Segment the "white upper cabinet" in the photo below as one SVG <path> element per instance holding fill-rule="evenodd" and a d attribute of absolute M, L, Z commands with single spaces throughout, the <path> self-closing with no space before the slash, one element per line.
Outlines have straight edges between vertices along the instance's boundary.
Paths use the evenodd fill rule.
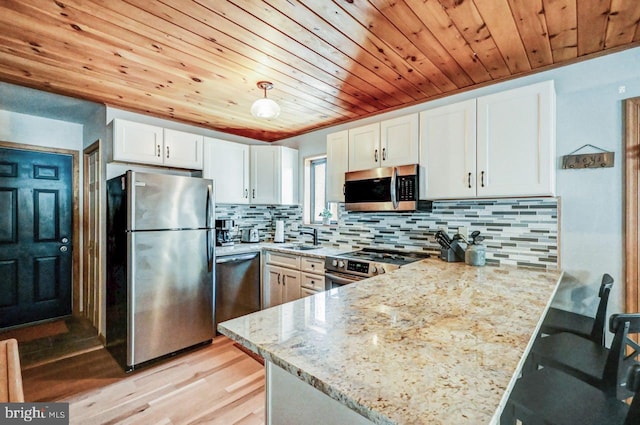
<path fill-rule="evenodd" d="M 478 98 L 477 103 L 477 170 L 478 174 L 477 195 L 481 197 L 527 195 L 555 195 L 555 94 L 553 81 L 541 83 Z"/>
<path fill-rule="evenodd" d="M 466 101 L 421 112 L 420 117 L 420 199 L 449 199 L 474 197 L 476 193 L 475 179 L 476 173 L 476 99 Z"/>
<path fill-rule="evenodd" d="M 348 163 L 349 171 L 355 171 L 380 167 L 380 123 L 376 123 L 348 130 Z"/>
<path fill-rule="evenodd" d="M 298 200 L 298 150 L 280 146 L 250 146 L 250 202 L 254 204 L 296 204 Z"/>
<path fill-rule="evenodd" d="M 418 114 L 409 115 L 383 121 L 349 130 L 348 135 L 349 140 L 348 147 L 348 161 L 349 171 L 354 171 L 379 167 L 414 164 L 418 161 L 419 138 L 418 129 Z"/>
<path fill-rule="evenodd" d="M 114 161 L 132 162 L 158 165 L 181 168 L 201 170 L 203 166 L 203 136 L 185 132 L 166 129 L 160 127 L 118 119 L 114 119 L 114 142 L 113 157 Z"/>
<path fill-rule="evenodd" d="M 164 165 L 168 165 L 183 168 L 203 170 L 203 136 L 191 133 L 168 129 L 164 129 Z"/>
<path fill-rule="evenodd" d="M 417 163 L 419 155 L 419 117 L 417 113 L 383 121 L 380 124 L 381 135 L 380 150 L 381 166 L 397 166 Z"/>
<path fill-rule="evenodd" d="M 329 202 L 344 202 L 344 195 L 343 190 L 345 173 L 348 171 L 348 130 L 338 132 L 327 135 L 327 175 L 326 200 Z"/>
<path fill-rule="evenodd" d="M 113 119 L 113 126 L 114 134 L 113 157 L 114 161 L 135 162 L 163 165 L 163 129 L 160 127 L 139 123 L 131 122 L 119 119 Z"/>
<path fill-rule="evenodd" d="M 249 146 L 247 145 L 206 137 L 204 146 L 205 158 L 205 165 L 203 169 L 203 177 L 213 179 L 215 187 L 215 195 L 216 203 L 229 204 L 247 204 L 250 202 L 249 197 L 249 165 L 250 161 L 249 154 Z"/>
<path fill-rule="evenodd" d="M 421 170 L 420 199 L 450 199 L 480 197 L 553 196 L 555 192 L 555 98 L 553 81 L 519 88 L 425 111 L 420 114 L 420 162 Z"/>

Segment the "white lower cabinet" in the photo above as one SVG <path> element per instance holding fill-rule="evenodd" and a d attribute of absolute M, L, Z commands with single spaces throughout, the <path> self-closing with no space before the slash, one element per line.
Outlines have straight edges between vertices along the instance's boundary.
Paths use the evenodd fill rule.
<path fill-rule="evenodd" d="M 324 264 L 324 260 L 319 258 L 311 257 L 301 257 L 300 267 L 301 279 L 300 283 L 301 287 L 301 295 L 302 297 L 315 294 L 319 292 L 323 292 L 325 289 Z"/>
<path fill-rule="evenodd" d="M 300 272 L 298 271 L 268 264 L 265 268 L 265 275 L 266 279 L 265 286 L 265 291 L 266 299 L 264 303 L 265 308 L 276 306 L 291 301 L 296 300 L 300 298 Z"/>
<path fill-rule="evenodd" d="M 263 291 L 264 297 L 263 301 L 264 309 L 320 292 L 324 291 L 324 260 L 320 258 L 301 256 L 293 254 L 271 251 L 266 251 L 265 258 Z"/>

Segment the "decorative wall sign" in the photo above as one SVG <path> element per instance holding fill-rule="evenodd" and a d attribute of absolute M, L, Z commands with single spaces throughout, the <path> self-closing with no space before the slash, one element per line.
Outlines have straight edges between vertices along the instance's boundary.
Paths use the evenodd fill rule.
<path fill-rule="evenodd" d="M 569 169 L 599 168 L 614 167 L 614 152 L 606 151 L 590 144 L 586 144 L 569 154 L 562 157 L 562 169 Z M 576 153 L 587 147 L 591 147 L 600 151 L 600 152 L 580 154 Z"/>

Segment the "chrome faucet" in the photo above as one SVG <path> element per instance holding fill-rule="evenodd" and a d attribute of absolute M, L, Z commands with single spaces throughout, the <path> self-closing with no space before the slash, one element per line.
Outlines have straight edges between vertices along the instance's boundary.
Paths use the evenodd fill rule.
<path fill-rule="evenodd" d="M 313 236 L 313 245 L 315 246 L 319 245 L 318 238 L 318 230 L 315 228 L 311 230 L 313 231 L 300 231 L 300 234 L 303 235 L 305 234 Z"/>

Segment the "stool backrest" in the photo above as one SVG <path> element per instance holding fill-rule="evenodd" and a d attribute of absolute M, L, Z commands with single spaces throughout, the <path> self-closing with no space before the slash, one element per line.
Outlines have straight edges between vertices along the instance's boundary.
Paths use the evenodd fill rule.
<path fill-rule="evenodd" d="M 591 340 L 604 344 L 604 333 L 609 295 L 614 281 L 612 277 L 609 274 L 605 273 L 602 278 L 599 293 L 600 300 L 591 332 Z"/>
<path fill-rule="evenodd" d="M 634 364 L 629 369 L 627 377 L 627 386 L 629 390 L 635 393 L 634 397 L 629 409 L 624 425 L 636 425 L 640 424 L 640 364 Z"/>
<path fill-rule="evenodd" d="M 603 377 L 604 383 L 604 390 L 608 395 L 623 399 L 627 398 L 633 395 L 633 391 L 627 385 L 627 368 L 635 361 L 634 359 L 640 354 L 639 347 L 633 340 L 629 338 L 629 335 L 640 333 L 640 313 L 632 314 L 615 314 L 610 317 L 610 331 L 614 333 L 614 337 L 608 355 Z M 631 354 L 626 355 L 627 347 L 631 347 Z"/>

